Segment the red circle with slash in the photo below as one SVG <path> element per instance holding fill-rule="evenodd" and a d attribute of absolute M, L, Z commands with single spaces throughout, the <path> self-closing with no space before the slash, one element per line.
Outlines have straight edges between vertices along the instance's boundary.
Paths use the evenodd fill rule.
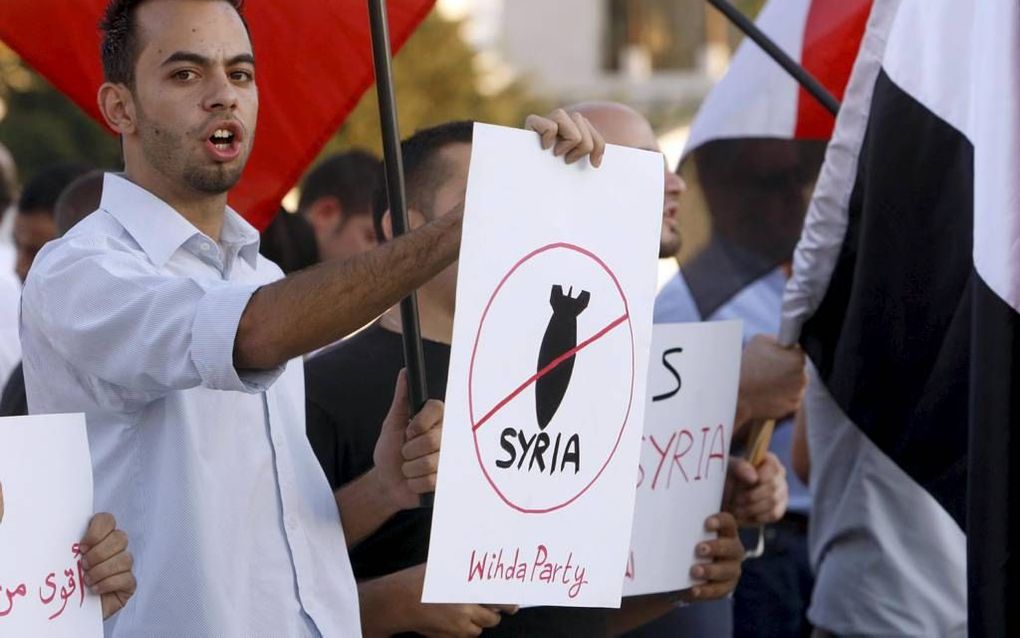
<path fill-rule="evenodd" d="M 529 253 L 515 263 L 499 282 L 489 299 L 480 320 L 470 360 L 468 379 L 468 399 L 470 419 L 477 460 L 484 476 L 499 498 L 513 509 L 526 514 L 545 514 L 565 508 L 580 498 L 596 483 L 616 453 L 628 422 L 633 403 L 635 375 L 635 349 L 633 329 L 630 317 L 628 300 L 618 279 L 605 262 L 593 253 L 579 246 L 569 243 L 559 242 L 546 245 Z M 542 373 L 538 373 L 497 404 L 494 408 L 480 418 L 476 416 L 474 408 L 473 385 L 475 364 L 480 338 L 490 309 L 506 283 L 521 266 L 540 255 L 555 250 L 572 251 L 593 261 L 612 281 L 623 303 L 625 314 L 621 318 L 574 349 L 574 354 L 583 346 L 589 345 L 620 323 L 627 323 L 630 347 L 630 384 L 626 411 L 613 446 L 604 462 L 591 480 L 574 495 L 562 502 L 548 507 L 534 508 L 523 507 L 513 502 L 499 487 L 488 471 L 483 461 L 477 431 L 502 407 L 511 401 L 531 383 L 535 382 Z"/>

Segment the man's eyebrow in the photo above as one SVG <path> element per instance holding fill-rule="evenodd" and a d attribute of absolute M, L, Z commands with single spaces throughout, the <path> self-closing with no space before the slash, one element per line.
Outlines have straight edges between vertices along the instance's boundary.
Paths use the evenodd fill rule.
<path fill-rule="evenodd" d="M 254 66 L 255 64 L 255 59 L 252 54 L 244 53 L 245 54 L 240 54 L 233 57 L 228 60 L 227 66 L 234 66 L 240 64 L 248 64 Z"/>
<path fill-rule="evenodd" d="M 175 63 L 186 62 L 205 67 L 212 65 L 212 59 L 197 53 L 184 51 L 177 51 L 170 55 L 162 64 L 163 67 Z M 254 66 L 255 62 L 254 56 L 248 53 L 245 53 L 234 56 L 227 61 L 227 66 L 234 66 L 240 64 L 249 64 Z"/>
<path fill-rule="evenodd" d="M 177 51 L 170 55 L 162 64 L 163 67 L 174 63 L 183 62 L 189 62 L 201 66 L 208 66 L 210 63 L 210 59 L 206 57 L 196 53 L 184 51 Z"/>

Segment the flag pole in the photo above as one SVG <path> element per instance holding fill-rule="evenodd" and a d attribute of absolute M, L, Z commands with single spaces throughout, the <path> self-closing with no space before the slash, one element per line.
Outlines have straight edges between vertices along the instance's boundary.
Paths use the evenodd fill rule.
<path fill-rule="evenodd" d="M 409 227 L 405 193 L 405 186 L 396 103 L 392 75 L 391 49 L 387 16 L 386 0 L 368 0 L 372 45 L 384 155 L 385 176 L 393 233 L 395 237 L 407 233 Z M 411 415 L 417 413 L 428 400 L 428 392 L 416 292 L 412 291 L 400 304 L 404 356 L 407 378 Z M 422 495 L 421 503 L 423 507 L 432 506 L 433 494 Z"/>
<path fill-rule="evenodd" d="M 811 95 L 834 116 L 838 114 L 840 103 L 819 81 L 781 49 L 773 40 L 757 27 L 753 22 L 726 0 L 706 0 L 714 7 L 722 13 L 741 31 L 750 38 L 768 55 L 788 73 Z"/>

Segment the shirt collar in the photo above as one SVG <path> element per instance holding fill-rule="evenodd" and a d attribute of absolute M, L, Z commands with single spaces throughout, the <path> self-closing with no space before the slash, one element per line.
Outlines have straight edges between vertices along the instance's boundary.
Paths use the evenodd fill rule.
<path fill-rule="evenodd" d="M 172 255 L 193 236 L 203 234 L 198 229 L 168 204 L 150 192 L 118 174 L 106 173 L 104 180 L 100 208 L 112 215 L 120 223 L 157 267 L 165 265 Z M 231 208 L 227 206 L 220 240 L 224 246 L 237 247 L 240 255 L 252 268 L 256 267 L 259 244 L 259 233 Z"/>
<path fill-rule="evenodd" d="M 225 212 L 224 223 L 221 232 L 221 244 L 227 247 L 238 247 L 238 253 L 248 264 L 251 268 L 255 269 L 259 252 L 260 242 L 260 233 L 239 214 L 235 210 L 228 206 Z"/>

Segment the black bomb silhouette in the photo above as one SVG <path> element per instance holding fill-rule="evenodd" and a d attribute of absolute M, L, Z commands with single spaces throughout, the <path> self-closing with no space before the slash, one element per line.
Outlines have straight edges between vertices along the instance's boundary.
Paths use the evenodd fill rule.
<path fill-rule="evenodd" d="M 541 344 L 536 371 L 541 372 L 558 358 L 577 346 L 577 318 L 588 306 L 591 294 L 587 291 L 582 291 L 576 299 L 572 297 L 572 288 L 564 295 L 561 285 L 554 285 L 551 290 L 550 302 L 553 312 Z M 572 354 L 537 380 L 535 389 L 536 403 L 536 413 L 539 426 L 543 431 L 553 418 L 562 402 L 571 380 L 576 355 Z"/>

